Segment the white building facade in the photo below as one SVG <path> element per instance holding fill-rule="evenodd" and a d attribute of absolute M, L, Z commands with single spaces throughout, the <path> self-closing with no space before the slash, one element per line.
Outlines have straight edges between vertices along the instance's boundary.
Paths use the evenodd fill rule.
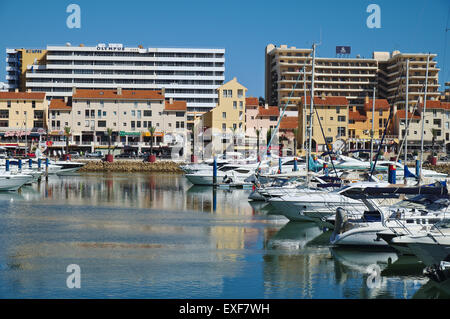
<path fill-rule="evenodd" d="M 47 46 L 46 62 L 42 64 L 29 65 L 26 75 L 26 88 L 34 92 L 47 92 L 47 99 L 71 97 L 73 87 L 84 89 L 113 89 L 120 87 L 124 89 L 142 90 L 160 90 L 164 87 L 166 94 L 166 98 L 171 98 L 176 101 L 186 101 L 188 110 L 187 114 L 188 122 L 192 121 L 194 116 L 198 116 L 214 107 L 218 101 L 216 89 L 224 83 L 225 59 L 225 49 L 193 48 L 159 48 L 125 47 L 121 44 L 100 44 L 90 47 L 82 45 L 74 46 L 68 44 L 64 46 Z"/>

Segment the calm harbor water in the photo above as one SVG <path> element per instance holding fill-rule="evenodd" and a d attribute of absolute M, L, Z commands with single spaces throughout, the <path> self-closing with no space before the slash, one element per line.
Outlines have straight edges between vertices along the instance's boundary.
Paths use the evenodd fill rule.
<path fill-rule="evenodd" d="M 247 202 L 248 190 L 217 190 L 214 194 L 211 188 L 193 186 L 181 175 L 155 174 L 80 174 L 71 176 L 50 176 L 48 183 L 25 187 L 18 193 L 0 193 L 0 298 L 7 298 L 418 298 L 448 297 L 448 288 L 435 285 L 422 275 L 422 265 L 414 258 L 398 257 L 395 253 L 332 249 L 328 244 L 330 234 L 309 223 L 288 223 L 286 219 L 272 214 L 269 205 Z M 81 289 L 68 289 L 66 266 L 77 263 L 81 269 Z M 376 288 L 368 288 L 367 281 L 369 275 L 367 267 L 375 264 L 382 268 L 380 283 Z"/>

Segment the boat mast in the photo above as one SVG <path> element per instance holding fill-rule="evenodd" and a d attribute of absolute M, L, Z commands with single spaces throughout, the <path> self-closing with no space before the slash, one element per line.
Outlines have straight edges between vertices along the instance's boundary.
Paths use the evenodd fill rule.
<path fill-rule="evenodd" d="M 374 128 L 374 119 L 375 107 L 375 103 L 376 87 L 374 87 L 373 90 L 373 95 L 372 112 L 372 121 L 371 138 L 371 142 L 370 159 L 370 167 L 372 167 L 373 161 L 373 146 Z"/>
<path fill-rule="evenodd" d="M 307 172 L 309 173 L 310 168 L 308 167 L 311 165 L 310 161 L 312 150 L 312 130 L 313 116 L 314 96 L 314 84 L 315 64 L 315 53 L 316 45 L 317 44 L 313 43 L 312 50 L 313 50 L 312 67 L 311 88 L 310 100 L 310 104 L 309 135 L 308 158 Z"/>
<path fill-rule="evenodd" d="M 424 118 L 426 109 L 427 97 L 428 74 L 429 62 L 429 53 L 427 56 L 426 72 L 425 83 L 424 101 L 423 104 L 423 108 L 421 112 L 421 119 L 422 123 L 421 128 L 421 156 L 419 170 L 419 174 L 418 179 L 419 177 L 419 184 L 422 180 L 421 176 L 422 174 L 423 157 L 424 141 Z"/>
<path fill-rule="evenodd" d="M 409 103 L 409 59 L 407 59 L 406 62 L 406 87 L 405 108 L 405 130 L 404 141 L 405 145 L 404 152 L 404 166 L 408 165 L 407 164 L 407 148 L 408 128 L 408 123 Z M 407 182 L 406 175 L 406 174 L 404 174 L 404 180 L 405 186 Z"/>
<path fill-rule="evenodd" d="M 303 113 L 303 122 L 304 134 L 303 145 L 302 147 L 304 148 L 306 144 L 305 145 L 305 140 L 307 135 L 306 116 L 306 76 L 306 60 L 305 63 L 303 67 L 304 90 L 304 94 Z M 306 162 L 308 163 L 308 159 Z"/>

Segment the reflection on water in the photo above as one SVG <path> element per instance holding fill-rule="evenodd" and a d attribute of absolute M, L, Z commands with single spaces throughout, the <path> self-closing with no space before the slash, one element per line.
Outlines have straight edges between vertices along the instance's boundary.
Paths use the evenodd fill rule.
<path fill-rule="evenodd" d="M 248 190 L 213 190 L 209 187 L 192 186 L 182 175 L 152 174 L 85 174 L 70 176 L 51 176 L 47 182 L 27 187 L 16 193 L 0 193 L 0 298 L 71 298 L 76 297 L 99 298 L 411 298 L 417 294 L 436 298 L 435 288 L 427 288 L 427 280 L 422 275 L 422 266 L 417 260 L 398 256 L 394 253 L 347 250 L 336 250 L 328 245 L 330 233 L 322 230 L 313 223 L 288 223 L 286 219 L 268 213 L 266 203 L 248 203 Z M 74 263 L 80 265 L 82 273 L 82 289 L 66 289 L 66 266 Z M 379 265 L 382 270 L 381 286 L 370 289 L 367 285 L 367 267 L 372 264 Z"/>

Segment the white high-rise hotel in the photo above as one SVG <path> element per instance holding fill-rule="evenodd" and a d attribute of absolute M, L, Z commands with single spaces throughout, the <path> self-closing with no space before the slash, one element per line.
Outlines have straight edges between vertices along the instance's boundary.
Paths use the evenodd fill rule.
<path fill-rule="evenodd" d="M 188 122 L 193 120 L 194 115 L 199 115 L 215 107 L 218 99 L 216 89 L 224 83 L 225 60 L 225 49 L 196 48 L 159 48 L 125 47 L 121 44 L 101 44 L 89 47 L 83 45 L 73 46 L 67 44 L 63 46 L 47 46 L 45 57 L 42 61 L 33 60 L 32 65 L 27 65 L 26 76 L 20 86 L 35 92 L 46 92 L 48 99 L 71 96 L 73 87 L 87 89 L 116 89 L 120 87 L 124 89 L 165 89 L 165 97 L 177 100 L 186 100 L 188 110 Z M 16 50 L 7 49 L 7 60 L 25 59 L 21 56 L 14 57 Z"/>

